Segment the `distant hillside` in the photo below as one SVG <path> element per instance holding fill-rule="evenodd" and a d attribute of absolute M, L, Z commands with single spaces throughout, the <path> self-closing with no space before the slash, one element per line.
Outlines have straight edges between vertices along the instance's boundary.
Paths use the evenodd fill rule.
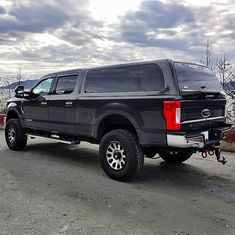
<path fill-rule="evenodd" d="M 29 80 L 21 81 L 20 84 L 21 85 L 25 87 L 25 89 L 29 89 L 33 87 L 38 81 L 38 79 L 32 79 L 34 80 Z M 0 88 L 7 89 L 15 89 L 19 84 L 19 82 L 13 82 L 15 83 L 11 83 L 10 85 L 0 87 Z"/>

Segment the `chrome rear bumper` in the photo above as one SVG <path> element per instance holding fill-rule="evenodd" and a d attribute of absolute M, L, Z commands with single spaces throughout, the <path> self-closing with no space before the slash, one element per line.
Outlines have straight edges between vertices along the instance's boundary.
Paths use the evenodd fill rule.
<path fill-rule="evenodd" d="M 201 136 L 197 136 L 196 139 L 187 139 L 185 135 L 175 135 L 167 134 L 167 142 L 168 146 L 172 147 L 183 148 L 203 148 L 204 146 L 204 139 L 202 135 Z"/>
<path fill-rule="evenodd" d="M 167 145 L 171 147 L 182 148 L 195 148 L 202 149 L 208 146 L 215 145 L 213 144 L 218 144 L 223 138 L 225 132 L 229 131 L 231 129 L 231 125 L 227 125 L 224 127 L 220 127 L 211 129 L 211 130 L 200 132 L 189 134 L 183 134 L 171 133 L 167 134 Z"/>

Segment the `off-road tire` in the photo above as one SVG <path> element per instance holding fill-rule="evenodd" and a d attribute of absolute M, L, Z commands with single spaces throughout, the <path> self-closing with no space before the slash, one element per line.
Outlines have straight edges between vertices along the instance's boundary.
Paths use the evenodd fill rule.
<path fill-rule="evenodd" d="M 8 146 L 10 150 L 18 151 L 22 150 L 26 147 L 27 141 L 27 137 L 25 134 L 24 130 L 23 130 L 19 119 L 11 119 L 8 121 L 7 122 L 5 130 L 5 139 Z M 13 141 L 11 141 L 9 135 L 10 131 L 13 131 L 15 140 Z"/>
<path fill-rule="evenodd" d="M 121 181 L 127 181 L 140 174 L 144 164 L 144 156 L 141 148 L 135 135 L 129 131 L 119 129 L 111 131 L 104 135 L 100 143 L 99 151 L 100 157 L 100 162 L 103 169 L 108 176 L 113 179 Z M 125 157 L 125 165 L 120 169 L 113 169 L 108 161 L 108 148 L 114 143 L 120 146 Z"/>
<path fill-rule="evenodd" d="M 189 159 L 192 155 L 192 153 L 188 152 L 181 151 L 176 153 L 171 154 L 168 152 L 160 151 L 159 154 L 162 159 L 169 163 L 173 163 L 176 164 L 181 163 Z"/>

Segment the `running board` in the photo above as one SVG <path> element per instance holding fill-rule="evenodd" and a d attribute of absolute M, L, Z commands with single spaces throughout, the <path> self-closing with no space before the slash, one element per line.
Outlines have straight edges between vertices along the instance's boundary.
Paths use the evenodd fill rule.
<path fill-rule="evenodd" d="M 26 134 L 27 136 L 33 139 L 36 138 L 40 138 L 54 140 L 61 143 L 70 144 L 78 144 L 81 142 L 78 140 L 74 140 L 72 141 L 60 139 L 59 136 L 55 135 L 51 135 L 51 137 L 47 136 L 44 136 L 32 134 Z"/>

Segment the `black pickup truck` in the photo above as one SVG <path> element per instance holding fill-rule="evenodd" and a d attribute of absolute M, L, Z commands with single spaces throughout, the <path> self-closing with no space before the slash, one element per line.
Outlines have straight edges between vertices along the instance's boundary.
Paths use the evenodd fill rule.
<path fill-rule="evenodd" d="M 229 130 L 231 125 L 226 123 L 226 114 L 225 110 L 226 102 L 223 90 L 218 80 L 209 68 L 200 64 L 180 62 L 165 59 L 161 60 L 140 62 L 58 72 L 44 76 L 31 91 L 25 91 L 23 86 L 17 86 L 15 98 L 8 100 L 5 136 L 8 147 L 13 150 L 23 150 L 26 145 L 28 136 L 49 138 L 71 144 L 78 144 L 82 141 L 86 141 L 100 145 L 99 151 L 102 168 L 113 179 L 125 181 L 138 174 L 143 166 L 144 157 L 153 157 L 157 154 L 166 161 L 172 163 L 180 163 L 190 158 L 192 154 L 198 151 L 204 156 L 216 154 L 218 160 L 224 162 L 220 157 L 220 142 L 225 132 Z"/>

